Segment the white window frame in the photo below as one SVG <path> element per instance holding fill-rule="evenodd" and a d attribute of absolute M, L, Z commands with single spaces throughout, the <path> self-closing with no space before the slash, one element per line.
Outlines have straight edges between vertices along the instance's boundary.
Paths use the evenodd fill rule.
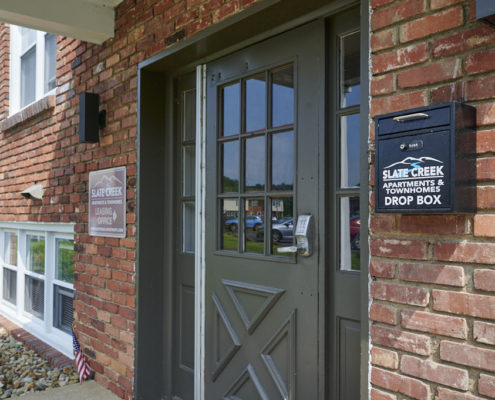
<path fill-rule="evenodd" d="M 45 36 L 50 33 L 40 31 L 36 31 L 37 33 L 35 44 L 28 50 L 22 53 L 22 43 L 21 26 L 11 25 L 10 30 L 10 108 L 9 112 L 11 116 L 43 98 L 43 97 L 56 94 L 56 87 L 48 92 L 44 93 L 45 67 Z M 36 81 L 35 96 L 35 101 L 21 108 L 21 56 L 34 47 L 36 45 L 36 72 L 35 77 Z"/>
<path fill-rule="evenodd" d="M 74 240 L 74 224 L 36 223 L 1 222 L 0 227 L 0 274 L 2 281 L 0 288 L 0 313 L 12 321 L 69 357 L 73 359 L 72 342 L 71 335 L 53 326 L 54 318 L 54 285 L 69 289 L 74 290 L 73 284 L 58 280 L 56 276 L 57 271 L 56 258 L 56 239 Z M 44 321 L 25 310 L 25 289 L 26 275 L 44 281 Z M 29 234 L 45 237 L 45 273 L 43 275 L 27 270 L 28 259 L 27 238 Z M 15 305 L 3 299 L 3 273 L 4 268 L 17 271 L 17 297 Z M 5 232 L 15 232 L 18 238 L 17 259 L 17 268 L 5 263 Z"/>

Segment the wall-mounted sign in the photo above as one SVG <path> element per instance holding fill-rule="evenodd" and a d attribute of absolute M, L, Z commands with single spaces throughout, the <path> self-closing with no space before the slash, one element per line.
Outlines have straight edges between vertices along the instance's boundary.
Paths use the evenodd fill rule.
<path fill-rule="evenodd" d="M 126 238 L 126 167 L 119 167 L 89 173 L 89 235 L 94 236 L 115 237 L 122 238 Z"/>
<path fill-rule="evenodd" d="M 476 139 L 475 134 L 476 108 L 458 103 L 446 104 L 384 115 L 376 117 L 376 194 L 375 203 L 377 212 L 399 212 L 403 213 L 432 212 L 440 213 L 451 212 L 476 212 Z"/>

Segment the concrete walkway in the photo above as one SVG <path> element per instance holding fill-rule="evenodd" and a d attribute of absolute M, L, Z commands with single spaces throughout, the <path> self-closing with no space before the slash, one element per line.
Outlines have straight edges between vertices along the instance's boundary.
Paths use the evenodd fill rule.
<path fill-rule="evenodd" d="M 88 381 L 81 384 L 76 384 L 34 393 L 23 396 L 26 400 L 119 400 L 116 396 L 95 381 Z"/>

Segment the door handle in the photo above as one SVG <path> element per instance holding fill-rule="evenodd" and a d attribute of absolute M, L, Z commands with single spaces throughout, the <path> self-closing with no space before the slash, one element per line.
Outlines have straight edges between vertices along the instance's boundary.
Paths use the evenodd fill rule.
<path fill-rule="evenodd" d="M 278 248 L 277 251 L 280 253 L 296 253 L 299 251 L 305 252 L 307 250 L 305 245 L 301 243 L 299 243 L 299 244 L 295 246 L 283 247 Z"/>

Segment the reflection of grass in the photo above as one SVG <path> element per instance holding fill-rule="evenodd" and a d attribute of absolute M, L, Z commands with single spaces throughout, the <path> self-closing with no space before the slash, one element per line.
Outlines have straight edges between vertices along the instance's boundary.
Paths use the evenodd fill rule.
<path fill-rule="evenodd" d="M 223 237 L 223 250 L 238 251 L 238 238 L 237 234 L 233 234 L 229 232 L 224 232 Z M 246 244 L 246 252 L 249 253 L 260 254 L 264 254 L 264 241 L 256 241 L 247 239 Z M 272 253 L 275 255 L 292 257 L 291 253 L 278 253 L 276 250 L 284 245 L 280 244 L 273 244 L 273 248 Z"/>
<path fill-rule="evenodd" d="M 360 269 L 360 255 L 358 254 L 351 253 L 351 269 L 354 270 L 359 271 Z"/>
<path fill-rule="evenodd" d="M 231 233 L 224 232 L 223 239 L 223 250 L 237 251 L 238 249 L 238 236 Z"/>

